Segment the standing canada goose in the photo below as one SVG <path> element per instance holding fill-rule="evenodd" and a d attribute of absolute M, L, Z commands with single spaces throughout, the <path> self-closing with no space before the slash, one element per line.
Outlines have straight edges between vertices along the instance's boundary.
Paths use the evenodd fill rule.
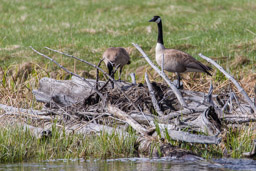
<path fill-rule="evenodd" d="M 164 47 L 163 37 L 162 22 L 160 16 L 155 16 L 148 22 L 156 22 L 158 26 L 158 38 L 156 48 L 155 50 L 156 56 L 155 56 L 157 64 L 160 66 L 162 65 L 162 58 L 164 55 L 164 70 L 168 71 L 169 72 L 176 72 L 178 77 L 178 88 L 181 88 L 180 84 L 181 76 L 180 78 L 180 73 L 187 72 L 202 72 L 206 73 L 211 76 L 212 76 L 208 71 L 212 70 L 210 67 L 206 66 L 200 62 L 198 61 L 190 55 L 184 52 L 174 49 L 168 49 Z"/>
<path fill-rule="evenodd" d="M 115 67 L 119 65 L 119 80 L 121 80 L 121 76 L 122 70 L 125 64 L 130 64 L 130 57 L 128 53 L 124 48 L 120 47 L 110 47 L 112 48 L 108 48 L 103 54 L 104 63 L 105 63 L 108 69 L 109 73 L 109 75 L 113 78 L 114 78 L 113 71 L 113 67 Z M 113 88 L 113 84 L 112 82 L 112 86 Z"/>

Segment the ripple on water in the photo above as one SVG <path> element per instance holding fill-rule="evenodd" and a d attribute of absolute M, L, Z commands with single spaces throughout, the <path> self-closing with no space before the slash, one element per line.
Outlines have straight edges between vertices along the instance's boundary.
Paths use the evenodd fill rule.
<path fill-rule="evenodd" d="M 97 159 L 93 160 L 73 159 L 67 160 L 68 159 L 48 160 L 43 162 L 37 163 L 24 163 L 4 164 L 0 164 L 0 170 L 62 170 L 70 170 L 74 171 L 79 170 L 114 170 L 118 171 L 139 170 L 147 170 L 145 171 L 154 170 L 165 170 L 180 171 L 178 170 L 187 171 L 196 171 L 201 170 L 205 171 L 226 170 L 256 170 L 256 161 L 249 159 L 229 159 L 225 158 L 219 159 L 214 159 L 210 161 L 203 160 L 202 158 L 191 158 L 189 157 L 184 159 L 166 158 L 125 158 L 113 159 L 101 160 Z"/>

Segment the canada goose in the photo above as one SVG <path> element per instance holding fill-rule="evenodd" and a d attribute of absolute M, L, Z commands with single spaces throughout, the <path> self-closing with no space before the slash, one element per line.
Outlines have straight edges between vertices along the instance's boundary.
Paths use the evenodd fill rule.
<path fill-rule="evenodd" d="M 113 78 L 114 78 L 113 71 L 113 67 L 115 67 L 119 65 L 119 80 L 121 80 L 121 76 L 122 70 L 125 64 L 130 64 L 130 57 L 128 53 L 124 48 L 120 47 L 110 47 L 112 48 L 108 48 L 103 54 L 104 63 L 105 63 L 108 69 L 109 73 L 109 75 Z M 113 88 L 113 84 L 112 82 L 112 86 Z"/>
<path fill-rule="evenodd" d="M 168 49 L 164 47 L 163 37 L 162 22 L 160 16 L 155 16 L 148 22 L 156 22 L 158 26 L 158 38 L 156 47 L 155 52 L 156 56 L 155 56 L 157 64 L 160 66 L 162 65 L 162 59 L 164 55 L 164 70 L 168 71 L 169 72 L 176 72 L 178 77 L 178 88 L 181 88 L 180 84 L 181 76 L 180 78 L 180 73 L 187 72 L 202 72 L 206 73 L 211 76 L 212 76 L 208 71 L 212 70 L 210 67 L 206 66 L 187 53 L 174 49 Z"/>

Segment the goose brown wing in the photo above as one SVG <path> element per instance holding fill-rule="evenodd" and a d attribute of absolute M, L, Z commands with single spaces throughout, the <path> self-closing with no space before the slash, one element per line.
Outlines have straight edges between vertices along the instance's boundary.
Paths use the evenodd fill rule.
<path fill-rule="evenodd" d="M 203 64 L 190 55 L 184 52 L 180 51 L 179 52 L 180 55 L 179 55 L 182 59 L 183 63 L 184 61 L 184 66 L 185 66 L 187 71 L 191 71 L 204 72 L 211 76 L 212 76 L 210 72 L 207 72 L 212 70 L 212 68 Z"/>

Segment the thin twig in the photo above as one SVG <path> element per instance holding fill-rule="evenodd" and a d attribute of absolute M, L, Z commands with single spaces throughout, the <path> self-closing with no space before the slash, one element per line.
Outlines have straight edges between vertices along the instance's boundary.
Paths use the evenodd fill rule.
<path fill-rule="evenodd" d="M 209 103 L 214 106 L 214 103 L 212 97 L 213 90 L 213 86 L 212 81 L 210 81 L 210 85 L 207 96 L 207 99 L 206 99 L 208 103 Z"/>
<path fill-rule="evenodd" d="M 155 109 L 159 116 L 163 116 L 164 114 L 161 110 L 156 99 L 154 91 L 151 83 L 148 77 L 147 71 L 145 74 L 145 78 L 148 88 L 151 99 L 151 100 L 153 104 L 154 109 Z"/>
<path fill-rule="evenodd" d="M 136 82 L 135 73 L 131 73 L 130 76 L 132 80 L 132 84 L 134 84 L 135 86 Z"/>
<path fill-rule="evenodd" d="M 109 78 L 105 83 L 99 90 L 100 91 L 101 91 L 106 87 L 110 80 Z M 96 93 L 94 92 L 92 93 L 83 100 L 85 101 L 91 97 Z M 120 65 L 118 65 L 115 67 L 115 71 L 114 69 L 113 74 L 115 74 L 118 69 Z M 97 81 L 96 82 L 97 84 Z"/>
<path fill-rule="evenodd" d="M 90 84 L 91 83 L 84 78 L 70 71 L 61 65 L 53 59 L 41 53 L 36 50 L 31 46 L 29 47 L 35 52 L 41 56 L 42 56 L 48 59 L 53 62 L 57 65 L 62 69 L 68 73 L 77 77 L 81 79 L 89 86 L 100 96 L 102 100 L 104 105 L 102 106 L 105 106 L 106 99 L 103 95 L 102 93 L 101 93 L 97 90 L 96 90 L 94 86 Z"/>
<path fill-rule="evenodd" d="M 234 78 L 228 73 L 218 64 L 213 60 L 205 56 L 200 53 L 199 56 L 215 66 L 217 68 L 230 80 L 231 80 L 236 87 L 237 87 L 239 93 L 240 92 L 243 96 L 244 98 L 253 110 L 256 115 L 256 107 L 252 101 L 244 90 Z"/>
<path fill-rule="evenodd" d="M 140 46 L 134 43 L 132 43 L 143 56 L 145 60 L 149 63 L 154 70 L 163 78 L 173 91 L 182 107 L 186 108 L 187 107 L 188 107 L 182 96 L 180 92 L 173 84 L 170 80 L 165 74 L 164 72 L 162 73 L 157 66 L 156 67 L 145 53 L 140 47 Z"/>
<path fill-rule="evenodd" d="M 121 88 L 119 84 L 108 74 L 102 69 L 93 64 L 90 63 L 84 60 L 79 58 L 72 55 L 67 54 L 53 49 L 46 47 L 45 47 L 46 49 L 59 53 L 72 58 L 79 60 L 79 61 L 87 64 L 93 67 L 98 69 L 113 82 L 114 82 L 114 83 L 117 87 L 121 93 L 122 93 L 129 102 L 132 103 L 133 107 L 137 110 L 139 111 L 138 107 L 135 104 L 126 94 Z"/>
<path fill-rule="evenodd" d="M 98 91 L 98 87 L 99 75 L 99 70 L 100 69 L 96 68 L 96 80 L 95 87 Z M 100 67 L 101 64 L 104 59 L 102 58 L 99 62 L 97 66 L 98 67 Z"/>

